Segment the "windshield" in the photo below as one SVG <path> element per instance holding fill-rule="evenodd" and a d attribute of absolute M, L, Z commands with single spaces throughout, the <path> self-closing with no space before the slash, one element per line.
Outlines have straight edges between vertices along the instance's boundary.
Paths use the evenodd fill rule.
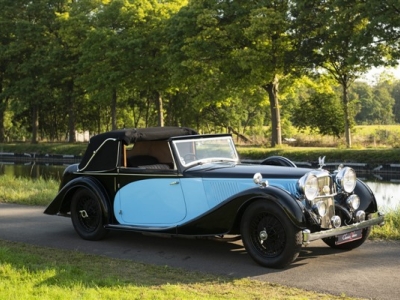
<path fill-rule="evenodd" d="M 238 157 L 237 152 L 231 137 L 229 136 L 224 136 L 222 137 L 202 138 L 173 141 L 176 150 L 179 158 L 182 165 L 186 167 L 192 165 L 200 163 L 209 162 L 224 162 L 228 161 L 233 162 L 238 162 Z"/>

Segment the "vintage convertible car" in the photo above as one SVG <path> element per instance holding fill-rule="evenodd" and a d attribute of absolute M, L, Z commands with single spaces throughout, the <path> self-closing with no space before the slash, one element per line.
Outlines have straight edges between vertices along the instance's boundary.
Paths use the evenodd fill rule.
<path fill-rule="evenodd" d="M 342 249 L 352 249 L 361 245 L 367 238 L 373 225 L 383 225 L 384 216 L 378 212 L 376 200 L 370 188 L 356 177 L 355 170 L 344 166 L 331 174 L 323 168 L 323 160 L 319 169 L 297 168 L 295 164 L 283 157 L 273 157 L 260 164 L 242 164 L 230 134 L 199 135 L 192 129 L 181 127 L 152 127 L 154 128 L 116 130 L 93 136 L 80 163 L 68 166 L 65 170 L 58 194 L 43 213 L 71 217 L 76 232 L 85 240 L 100 240 L 111 230 L 131 230 L 136 232 L 208 238 L 241 238 L 248 254 L 262 266 L 280 268 L 292 263 L 297 257 L 302 246 L 320 238 L 330 247 Z"/>

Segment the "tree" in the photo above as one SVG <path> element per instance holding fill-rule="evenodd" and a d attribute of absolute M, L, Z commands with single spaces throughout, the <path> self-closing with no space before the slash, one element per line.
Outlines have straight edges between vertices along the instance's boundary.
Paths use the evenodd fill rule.
<path fill-rule="evenodd" d="M 364 13 L 364 0 L 335 0 L 323 1 L 297 0 L 293 12 L 297 25 L 297 37 L 302 40 L 301 45 L 302 53 L 316 70 L 323 68 L 339 83 L 342 89 L 342 104 L 344 113 L 346 142 L 347 147 L 351 147 L 351 114 L 348 94 L 351 84 L 362 74 L 374 66 L 383 65 L 385 61 L 386 49 L 381 42 L 376 40 L 374 30 L 367 30 L 370 21 Z"/>
<path fill-rule="evenodd" d="M 170 34 L 174 37 L 174 45 L 172 59 L 176 76 L 173 80 L 184 82 L 187 88 L 197 92 L 196 96 L 200 101 L 200 106 L 205 106 L 221 103 L 229 103 L 230 96 L 234 96 L 261 87 L 268 95 L 270 106 L 272 135 L 271 142 L 272 146 L 281 144 L 281 125 L 279 95 L 279 82 L 287 73 L 290 69 L 288 62 L 295 63 L 287 59 L 293 51 L 289 34 L 290 18 L 288 11 L 290 1 L 220 1 L 210 0 L 206 1 L 194 0 L 171 20 Z M 178 74 L 184 74 L 184 78 Z"/>
<path fill-rule="evenodd" d="M 312 80 L 307 77 L 301 77 L 294 85 L 293 89 L 297 92 L 291 96 L 296 98 L 295 102 L 297 103 L 292 110 L 291 118 L 293 125 L 302 130 L 308 128 L 323 135 L 330 135 L 338 137 L 344 133 L 343 110 L 341 109 L 340 100 L 333 87 L 335 86 L 329 78 L 325 77 Z"/>
<path fill-rule="evenodd" d="M 357 100 L 357 104 L 359 108 L 359 112 L 356 114 L 355 119 L 358 124 L 374 124 L 374 118 L 373 116 L 376 105 L 374 101 L 373 91 L 373 87 L 364 82 L 355 82 L 352 86 L 350 91 L 354 96 Z"/>
<path fill-rule="evenodd" d="M 396 123 L 400 123 L 400 80 L 398 80 L 393 83 L 393 88 L 391 94 L 392 96 L 395 101 L 393 112 L 394 114 L 394 119 Z"/>
<path fill-rule="evenodd" d="M 386 65 L 394 66 L 398 64 L 398 59 L 400 59 L 400 4 L 398 0 L 369 0 L 363 2 L 363 9 L 362 13 L 368 18 L 368 25 L 366 28 L 366 32 L 370 33 L 375 36 L 376 43 L 383 43 L 389 53 L 384 58 Z"/>

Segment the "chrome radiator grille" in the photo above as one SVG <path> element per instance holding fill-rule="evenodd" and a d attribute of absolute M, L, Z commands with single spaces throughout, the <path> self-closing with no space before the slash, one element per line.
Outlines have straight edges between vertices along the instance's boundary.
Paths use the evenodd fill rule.
<path fill-rule="evenodd" d="M 331 176 L 322 176 L 318 177 L 318 181 L 319 195 L 315 200 L 314 198 L 313 204 L 321 201 L 325 202 L 326 208 L 326 214 L 320 218 L 320 222 L 321 228 L 332 228 L 331 222 L 331 218 L 335 215 L 335 210 L 334 201 L 333 197 L 336 192 L 334 186 Z"/>
<path fill-rule="evenodd" d="M 335 194 L 335 190 L 333 185 L 332 178 L 329 176 L 320 176 L 322 177 L 318 177 L 318 184 L 319 194 L 321 197 Z"/>

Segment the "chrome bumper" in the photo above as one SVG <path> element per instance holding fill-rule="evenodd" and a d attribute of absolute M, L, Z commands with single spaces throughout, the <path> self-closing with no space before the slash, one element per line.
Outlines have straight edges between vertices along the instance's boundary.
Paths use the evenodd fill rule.
<path fill-rule="evenodd" d="M 379 212 L 378 213 L 378 217 L 367 220 L 357 223 L 332 229 L 311 233 L 310 230 L 306 229 L 303 230 L 303 245 L 307 245 L 311 242 L 319 239 L 326 238 L 343 234 L 375 225 L 384 226 L 384 214 Z"/>

